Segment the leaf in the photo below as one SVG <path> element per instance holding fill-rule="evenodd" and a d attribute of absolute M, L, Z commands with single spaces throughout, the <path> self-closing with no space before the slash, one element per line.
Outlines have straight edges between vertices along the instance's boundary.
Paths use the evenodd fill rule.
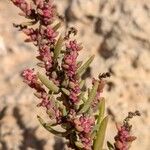
<path fill-rule="evenodd" d="M 41 93 L 36 92 L 36 93 L 33 94 L 38 98 L 41 98 Z"/>
<path fill-rule="evenodd" d="M 62 110 L 63 116 L 67 116 L 67 111 L 65 107 L 64 106 Z"/>
<path fill-rule="evenodd" d="M 80 60 L 77 64 L 77 68 L 81 67 L 81 66 L 83 62 L 81 61 Z"/>
<path fill-rule="evenodd" d="M 62 48 L 63 40 L 62 36 L 60 36 L 58 40 L 54 49 L 54 59 L 56 60 L 58 57 L 60 53 Z"/>
<path fill-rule="evenodd" d="M 107 145 L 109 150 L 115 150 L 114 146 L 108 141 L 107 140 Z"/>
<path fill-rule="evenodd" d="M 97 124 L 95 125 L 95 129 L 93 130 L 92 137 L 95 137 L 100 125 L 102 120 L 103 120 L 105 111 L 105 100 L 103 97 L 100 101 L 99 108 L 99 113 L 97 119 Z"/>
<path fill-rule="evenodd" d="M 85 96 L 84 98 L 85 92 L 81 92 L 79 96 L 79 100 L 84 102 Z"/>
<path fill-rule="evenodd" d="M 105 99 L 103 97 L 100 101 L 99 108 L 99 113 L 98 117 L 97 124 L 100 124 L 103 118 L 104 118 L 105 108 Z"/>
<path fill-rule="evenodd" d="M 69 90 L 65 89 L 66 88 L 61 88 L 62 92 L 68 96 L 70 95 L 70 94 Z"/>
<path fill-rule="evenodd" d="M 88 110 L 91 106 L 91 104 L 93 101 L 96 95 L 96 94 L 98 87 L 99 84 L 97 80 L 93 86 L 92 90 L 90 92 L 88 100 L 86 101 L 84 105 L 79 112 L 80 113 L 85 113 L 87 110 L 88 112 Z"/>
<path fill-rule="evenodd" d="M 57 136 L 64 137 L 65 137 L 67 132 L 61 132 L 57 131 L 52 128 L 51 127 L 49 124 L 45 123 L 43 119 L 39 116 L 37 116 L 38 119 L 41 125 L 48 131 Z"/>
<path fill-rule="evenodd" d="M 61 25 L 61 22 L 60 22 L 56 24 L 53 28 L 54 31 L 58 30 Z"/>
<path fill-rule="evenodd" d="M 75 144 L 79 149 L 83 149 L 84 147 L 84 146 L 81 142 L 77 141 L 76 140 Z"/>
<path fill-rule="evenodd" d="M 81 89 L 82 89 L 85 83 L 85 80 L 81 80 L 79 84 L 80 88 Z"/>
<path fill-rule="evenodd" d="M 94 55 L 90 57 L 77 71 L 77 74 L 81 76 L 86 70 L 89 66 L 93 60 L 95 56 Z"/>
<path fill-rule="evenodd" d="M 97 134 L 96 138 L 94 142 L 94 150 L 102 150 L 103 148 L 103 144 L 104 142 L 106 129 L 108 121 L 108 116 L 106 116 L 101 123 L 98 131 Z"/>
<path fill-rule="evenodd" d="M 37 75 L 41 82 L 51 91 L 55 93 L 58 93 L 59 89 L 53 82 L 49 80 L 46 76 L 39 73 L 37 73 Z"/>

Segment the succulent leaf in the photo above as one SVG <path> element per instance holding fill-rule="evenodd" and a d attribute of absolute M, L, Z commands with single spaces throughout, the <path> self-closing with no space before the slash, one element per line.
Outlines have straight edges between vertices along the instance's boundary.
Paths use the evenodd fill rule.
<path fill-rule="evenodd" d="M 70 94 L 69 90 L 65 89 L 66 88 L 61 88 L 62 92 L 67 95 L 69 96 Z"/>
<path fill-rule="evenodd" d="M 53 30 L 56 30 L 54 31 L 58 30 L 61 25 L 61 22 L 57 23 L 53 28 Z"/>
<path fill-rule="evenodd" d="M 77 71 L 77 74 L 81 76 L 86 70 L 89 66 L 93 60 L 95 56 L 94 55 L 90 57 Z"/>
<path fill-rule="evenodd" d="M 100 101 L 99 108 L 99 113 L 97 122 L 99 125 L 104 117 L 105 109 L 105 99 L 103 97 Z"/>
<path fill-rule="evenodd" d="M 81 67 L 81 66 L 83 62 L 81 61 L 80 60 L 77 64 L 77 68 Z"/>
<path fill-rule="evenodd" d="M 104 142 L 106 129 L 108 121 L 108 116 L 106 116 L 102 121 L 100 125 L 99 129 L 97 133 L 96 138 L 94 142 L 94 150 L 102 150 L 103 148 L 103 144 Z"/>
<path fill-rule="evenodd" d="M 85 113 L 87 110 L 88 112 L 88 110 L 91 106 L 91 104 L 93 101 L 96 95 L 96 93 L 98 88 L 98 84 L 99 84 L 97 80 L 93 86 L 92 90 L 90 92 L 88 100 L 87 100 L 79 112 L 80 113 Z"/>
<path fill-rule="evenodd" d="M 66 134 L 66 132 L 61 132 L 57 131 L 52 128 L 51 127 L 49 124 L 45 123 L 43 119 L 39 116 L 37 116 L 38 119 L 41 125 L 48 131 L 57 136 L 64 137 Z"/>
<path fill-rule="evenodd" d="M 97 119 L 97 123 L 94 128 L 92 135 L 92 137 L 95 137 L 101 123 L 104 117 L 105 109 L 105 100 L 103 97 L 100 101 L 99 108 L 99 113 Z"/>
<path fill-rule="evenodd" d="M 79 84 L 80 88 L 81 89 L 82 89 L 85 83 L 85 80 L 81 80 Z"/>
<path fill-rule="evenodd" d="M 76 141 L 75 144 L 79 149 L 83 149 L 84 147 L 84 145 L 80 142 Z"/>
<path fill-rule="evenodd" d="M 54 51 L 54 55 L 55 61 L 57 59 L 60 53 L 62 48 L 63 40 L 62 36 L 60 36 L 56 44 Z"/>
<path fill-rule="evenodd" d="M 41 82 L 51 91 L 55 93 L 58 93 L 59 89 L 57 86 L 44 75 L 39 73 L 37 73 L 37 75 Z"/>

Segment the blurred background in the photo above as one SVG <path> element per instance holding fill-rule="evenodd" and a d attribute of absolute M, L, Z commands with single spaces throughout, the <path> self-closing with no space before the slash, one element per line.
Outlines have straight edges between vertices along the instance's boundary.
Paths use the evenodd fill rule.
<path fill-rule="evenodd" d="M 96 55 L 95 59 L 92 64 L 87 73 L 88 79 L 87 84 L 92 76 L 96 77 L 100 73 L 106 72 L 108 71 L 112 73 L 112 77 L 108 79 L 108 82 L 103 94 L 106 98 L 107 102 L 107 113 L 110 114 L 110 118 L 106 138 L 112 142 L 116 133 L 115 122 L 121 122 L 126 116 L 128 112 L 138 110 L 142 113 L 142 117 L 132 119 L 133 129 L 133 134 L 137 137 L 137 141 L 133 142 L 131 150 L 150 150 L 150 0 L 55 0 L 58 7 L 58 12 L 65 17 L 67 26 L 75 26 L 78 30 L 78 40 L 83 43 L 84 48 L 80 55 L 80 59 L 84 60 L 92 54 Z M 63 141 L 60 139 L 50 134 L 39 125 L 36 115 L 40 113 L 36 107 L 35 107 L 38 102 L 36 98 L 33 95 L 33 91 L 25 85 L 20 77 L 20 72 L 26 67 L 34 67 L 38 61 L 35 59 L 36 49 L 31 45 L 23 42 L 25 38 L 23 34 L 17 31 L 17 29 L 13 28 L 12 23 L 19 23 L 25 20 L 23 18 L 18 16 L 19 9 L 16 9 L 9 0 L 0 0 L 0 113 L 0 150 L 59 150 L 63 149 Z"/>

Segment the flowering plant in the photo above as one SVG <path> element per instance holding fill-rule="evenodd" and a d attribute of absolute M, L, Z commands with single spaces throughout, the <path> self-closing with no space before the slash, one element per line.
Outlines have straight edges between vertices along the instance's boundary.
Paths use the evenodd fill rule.
<path fill-rule="evenodd" d="M 30 5 L 26 0 L 11 0 L 15 5 L 21 9 L 21 15 L 30 20 L 30 22 L 23 23 L 18 25 L 14 23 L 14 26 L 18 28 L 28 36 L 25 42 L 32 42 L 36 46 L 38 54 L 37 58 L 39 61 L 38 66 L 42 68 L 44 73 L 37 72 L 33 69 L 25 69 L 22 74 L 25 83 L 35 90 L 35 95 L 40 101 L 37 106 L 44 108 L 50 120 L 47 124 L 39 115 L 38 117 L 39 121 L 46 130 L 58 136 L 64 137 L 68 140 L 67 144 L 69 148 L 79 150 L 77 149 L 90 150 L 102 150 L 103 146 L 106 128 L 108 120 L 108 116 L 105 116 L 105 101 L 101 94 L 105 85 L 105 78 L 111 75 L 108 73 L 104 73 L 99 75 L 98 79 L 93 78 L 91 88 L 88 88 L 87 93 L 83 88 L 85 84 L 85 80 L 82 79 L 82 76 L 94 58 L 94 56 L 92 56 L 84 63 L 77 60 L 79 53 L 83 46 L 74 38 L 77 32 L 75 28 L 71 27 L 65 35 L 60 34 L 59 28 L 61 27 L 62 23 L 61 17 L 59 15 L 56 10 L 56 7 L 51 0 L 32 0 Z M 126 118 L 122 126 L 117 125 L 118 133 L 115 139 L 114 145 L 108 142 L 108 148 L 111 150 L 126 150 L 129 148 L 129 144 L 136 138 L 130 135 L 131 126 L 130 127 Z M 131 116 L 138 115 L 140 113 L 136 112 L 127 118 L 132 118 Z M 59 131 L 54 128 L 58 126 L 63 130 Z"/>

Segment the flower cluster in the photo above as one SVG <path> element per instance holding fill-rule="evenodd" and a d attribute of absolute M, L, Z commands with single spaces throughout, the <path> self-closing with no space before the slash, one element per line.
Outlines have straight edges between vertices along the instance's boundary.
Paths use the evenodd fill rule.
<path fill-rule="evenodd" d="M 95 122 L 94 118 L 89 117 L 85 116 L 80 116 L 79 118 L 74 120 L 75 127 L 79 132 L 90 133 L 92 130 L 93 125 L 94 127 Z"/>
<path fill-rule="evenodd" d="M 29 29 L 25 29 L 21 30 L 29 37 L 24 41 L 29 42 L 34 42 L 38 40 L 38 32 L 37 28 L 36 30 L 32 28 L 27 28 Z"/>
<path fill-rule="evenodd" d="M 69 80 L 70 89 L 70 93 L 69 97 L 71 102 L 74 103 L 75 103 L 79 102 L 78 95 L 80 93 L 80 89 L 78 80 L 76 75 L 77 69 L 77 64 L 78 50 L 79 52 L 82 48 L 81 44 L 78 44 L 76 40 L 71 40 L 67 43 L 66 44 L 66 53 L 63 60 L 62 67 L 67 76 Z"/>
<path fill-rule="evenodd" d="M 92 148 L 91 148 L 93 143 L 91 137 L 87 134 L 79 134 L 79 137 L 82 142 L 84 146 L 83 149 L 88 150 L 92 150 Z"/>
<path fill-rule="evenodd" d="M 103 141 L 107 124 L 108 118 L 104 116 L 105 105 L 105 101 L 101 99 L 101 94 L 104 88 L 105 82 L 102 78 L 109 77 L 109 73 L 105 73 L 99 76 L 99 79 L 93 79 L 92 86 L 85 92 L 82 87 L 84 87 L 85 83 L 82 77 L 88 67 L 94 58 L 92 55 L 85 63 L 78 61 L 79 52 L 82 48 L 81 43 L 74 39 L 70 36 L 73 32 L 73 36 L 75 36 L 77 32 L 75 28 L 71 28 L 66 35 L 60 34 L 59 29 L 62 21 L 57 13 L 56 7 L 51 0 L 31 0 L 31 4 L 28 4 L 26 0 L 11 0 L 13 4 L 20 8 L 22 12 L 21 15 L 30 20 L 29 22 L 14 26 L 18 27 L 27 37 L 26 42 L 32 42 L 36 46 L 38 55 L 36 57 L 39 61 L 37 65 L 43 69 L 43 73 L 37 73 L 32 69 L 25 69 L 22 74 L 25 83 L 33 89 L 35 90 L 35 95 L 40 101 L 37 106 L 40 107 L 45 108 L 47 114 L 52 122 L 47 124 L 42 118 L 38 116 L 38 118 L 43 127 L 53 134 L 60 135 L 68 140 L 68 146 L 74 149 L 92 150 L 103 149 Z M 118 134 L 115 139 L 116 141 L 116 147 L 117 149 L 120 145 L 124 148 L 118 150 L 125 150 L 127 142 L 131 141 L 131 137 L 129 133 L 126 129 L 122 127 L 118 132 Z M 58 125 L 61 127 L 64 132 L 55 131 L 54 127 Z"/>
<path fill-rule="evenodd" d="M 117 125 L 118 133 L 115 137 L 115 142 L 116 140 L 115 144 L 116 150 L 128 150 L 130 146 L 129 144 L 137 138 L 135 136 L 131 136 L 130 131 L 125 126 L 121 126 Z"/>
<path fill-rule="evenodd" d="M 35 95 L 42 101 L 36 106 L 40 107 L 41 106 L 47 109 L 49 113 L 50 115 L 51 113 L 51 117 L 53 120 L 54 118 L 56 122 L 60 122 L 60 120 L 61 116 L 62 116 L 60 111 L 51 100 L 48 94 L 42 85 L 38 80 L 38 78 L 34 71 L 34 69 L 25 69 L 22 73 L 22 77 L 24 78 L 24 82 L 30 86 L 32 88 L 36 90 L 36 91 Z"/>
<path fill-rule="evenodd" d="M 95 82 L 98 81 L 99 83 L 97 90 L 96 96 L 94 100 L 93 101 L 92 106 L 94 111 L 97 107 L 98 105 L 98 102 L 99 104 L 101 98 L 101 94 L 103 91 L 104 87 L 106 83 L 107 82 L 101 79 L 97 80 L 95 78 L 93 78 L 92 84 L 94 85 Z"/>
<path fill-rule="evenodd" d="M 52 1 L 50 0 L 47 1 L 43 0 L 36 0 L 36 4 L 38 12 L 39 15 L 42 22 L 43 23 L 46 25 L 47 25 L 52 22 L 55 18 L 56 14 L 56 6 L 52 4 Z"/>
<path fill-rule="evenodd" d="M 136 112 L 129 112 L 127 117 L 124 120 L 123 125 L 117 124 L 116 125 L 118 132 L 114 139 L 115 139 L 115 144 L 114 142 L 115 148 L 117 150 L 128 150 L 130 148 L 131 144 L 136 138 L 136 137 L 131 134 L 131 130 L 132 126 L 129 123 L 130 119 L 131 119 L 135 116 L 140 116 L 140 115 L 139 111 L 134 111 Z"/>

